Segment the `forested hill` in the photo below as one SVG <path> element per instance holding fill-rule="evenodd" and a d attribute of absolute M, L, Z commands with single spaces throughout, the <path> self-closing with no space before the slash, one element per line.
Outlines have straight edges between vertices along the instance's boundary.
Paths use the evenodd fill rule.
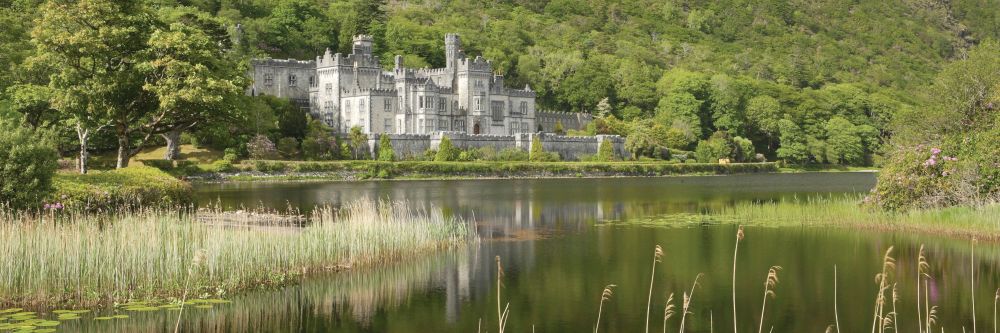
<path fill-rule="evenodd" d="M 750 139 L 759 153 L 799 162 L 870 163 L 885 135 L 887 121 L 901 108 L 919 107 L 922 99 L 919 93 L 946 63 L 960 58 L 980 42 L 1000 37 L 1000 0 L 789 0 L 728 0 L 714 1 L 668 0 L 428 0 L 406 1 L 346 0 L 149 0 L 150 6 L 166 12 L 177 6 L 192 6 L 226 21 L 244 56 L 311 59 L 328 47 L 347 54 L 352 36 L 363 32 L 375 36 L 375 50 L 387 68 L 398 53 L 409 67 L 444 66 L 443 34 L 459 32 L 467 54 L 490 58 L 512 87 L 528 84 L 539 93 L 539 105 L 543 109 L 611 114 L 589 131 L 630 135 L 634 145 L 656 145 L 691 150 L 714 135 L 731 143 L 730 135 Z M 20 50 L 31 50 L 30 33 L 38 0 L 1 0 L 5 34 L 0 39 L 4 51 L 0 66 L 16 66 L 24 56 Z M 19 80 L 0 73 L 0 89 Z M 859 140 L 835 137 L 838 132 Z"/>

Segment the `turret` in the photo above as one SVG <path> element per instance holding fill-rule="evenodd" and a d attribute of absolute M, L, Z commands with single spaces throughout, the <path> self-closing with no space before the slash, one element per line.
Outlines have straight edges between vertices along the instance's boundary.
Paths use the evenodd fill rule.
<path fill-rule="evenodd" d="M 353 38 L 352 53 L 356 55 L 365 55 L 372 56 L 373 37 L 369 35 L 358 35 Z"/>
<path fill-rule="evenodd" d="M 459 36 L 456 34 L 445 34 L 446 68 L 452 68 L 457 67 L 458 60 L 462 57 L 461 52 L 461 42 Z"/>

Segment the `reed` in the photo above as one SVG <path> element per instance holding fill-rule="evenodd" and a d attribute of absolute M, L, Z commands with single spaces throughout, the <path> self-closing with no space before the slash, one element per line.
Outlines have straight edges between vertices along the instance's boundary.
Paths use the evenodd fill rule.
<path fill-rule="evenodd" d="M 733 329 L 734 333 L 737 333 L 738 322 L 736 312 L 736 268 L 737 258 L 739 246 L 740 241 L 744 238 L 744 229 L 742 225 L 740 225 L 737 231 L 737 235 L 734 248 L 733 262 L 732 275 L 732 296 L 733 318 Z"/>
<path fill-rule="evenodd" d="M 670 293 L 668 297 L 664 308 L 663 319 L 663 333 L 666 333 L 668 320 L 675 314 L 675 305 L 673 304 L 674 294 Z"/>
<path fill-rule="evenodd" d="M 975 269 L 976 264 L 975 261 L 975 246 L 977 239 L 973 237 L 970 243 L 971 248 L 970 265 L 970 281 L 971 279 L 970 287 L 971 291 L 970 295 L 972 306 L 972 325 L 973 333 L 977 333 L 977 325 L 975 303 L 975 284 L 976 286 L 975 277 L 976 272 Z"/>
<path fill-rule="evenodd" d="M 268 285 L 288 284 L 293 277 L 304 273 L 362 265 L 374 265 L 409 257 L 415 253 L 453 246 L 477 239 L 471 227 L 461 220 L 444 216 L 440 210 L 430 210 L 397 202 L 357 201 L 339 209 L 319 207 L 312 213 L 310 225 L 304 227 L 277 225 L 247 227 L 254 221 L 244 221 L 239 227 L 199 222 L 197 213 L 156 210 L 123 211 L 105 214 L 67 213 L 37 216 L 0 211 L 0 267 L 7 268 L 0 271 L 0 303 L 23 305 L 65 305 L 86 306 L 133 300 L 182 297 L 186 283 L 196 287 L 192 293 L 216 295 Z M 188 274 L 194 255 L 199 249 L 203 250 L 205 259 L 199 274 Z"/>
<path fill-rule="evenodd" d="M 1000 302 L 1000 289 L 997 289 L 994 300 L 993 307 L 993 319 L 994 333 L 997 333 L 998 329 L 997 314 L 997 304 L 999 300 Z"/>
<path fill-rule="evenodd" d="M 682 312 L 680 325 L 679 332 L 682 333 L 685 331 L 685 320 L 688 314 L 691 314 L 690 309 L 690 304 L 693 298 L 695 289 L 698 285 L 698 281 L 704 274 L 699 273 L 694 280 L 691 287 L 690 292 L 685 292 L 683 295 Z"/>
<path fill-rule="evenodd" d="M 660 261 L 663 254 L 662 248 L 657 244 L 654 249 L 654 256 L 653 258 L 651 274 L 649 290 L 647 304 L 647 309 L 645 327 L 645 332 L 648 333 L 649 331 L 649 320 L 651 308 L 651 303 L 653 286 L 655 278 L 655 273 L 656 263 Z"/>
<path fill-rule="evenodd" d="M 609 301 L 613 295 L 613 289 L 617 286 L 613 284 L 608 284 L 603 290 L 601 296 L 597 318 L 596 324 L 595 325 L 594 332 L 597 333 L 599 329 L 600 325 L 600 321 L 604 302 Z"/>
<path fill-rule="evenodd" d="M 781 270 L 781 266 L 773 266 L 769 269 L 764 285 L 764 294 L 761 313 L 758 333 L 762 333 L 764 319 L 767 301 L 768 297 L 774 298 L 776 296 L 775 291 L 776 286 L 778 282 L 777 272 Z"/>
<path fill-rule="evenodd" d="M 922 281 L 923 277 L 927 275 L 927 271 L 929 268 L 924 252 L 924 244 L 921 244 L 918 253 L 917 275 L 916 284 L 916 301 L 917 309 L 918 333 L 924 333 L 924 328 L 922 324 L 923 320 L 921 310 L 921 287 L 920 282 Z"/>
<path fill-rule="evenodd" d="M 498 332 L 503 333 L 505 329 L 507 321 L 509 317 L 509 311 L 510 303 L 508 302 L 505 306 L 501 312 L 501 298 L 502 278 L 504 274 L 501 263 L 501 258 L 498 254 L 495 258 L 497 266 L 497 303 L 498 325 Z"/>
<path fill-rule="evenodd" d="M 875 304 L 874 317 L 872 325 L 872 333 L 876 332 L 877 328 L 879 333 L 884 332 L 885 324 L 885 314 L 884 312 L 886 300 L 886 293 L 890 286 L 888 280 L 890 271 L 895 269 L 895 259 L 890 255 L 894 247 L 890 246 L 883 257 L 882 268 L 881 272 L 877 274 L 875 278 L 876 282 L 879 286 Z"/>
<path fill-rule="evenodd" d="M 834 265 L 834 309 L 835 321 L 836 333 L 840 333 L 839 317 L 838 302 L 838 286 L 837 267 L 838 266 Z"/>

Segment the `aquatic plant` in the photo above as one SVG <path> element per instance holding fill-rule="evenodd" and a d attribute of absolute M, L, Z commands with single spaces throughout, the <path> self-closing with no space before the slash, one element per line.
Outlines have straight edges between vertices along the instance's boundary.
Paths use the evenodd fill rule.
<path fill-rule="evenodd" d="M 648 298 L 646 307 L 647 311 L 646 315 L 645 332 L 648 333 L 649 331 L 649 319 L 651 308 L 651 302 L 652 296 L 653 284 L 655 280 L 655 273 L 656 263 L 661 261 L 660 260 L 663 255 L 663 251 L 660 245 L 656 245 L 654 249 L 654 255 L 652 265 L 651 275 L 650 282 Z"/>
<path fill-rule="evenodd" d="M 500 307 L 501 301 L 501 296 L 502 278 L 504 274 L 501 263 L 501 259 L 498 254 L 495 258 L 497 266 L 497 303 L 498 325 L 498 332 L 503 333 L 504 331 L 509 314 L 509 307 L 510 305 L 508 301 L 502 312 Z"/>
<path fill-rule="evenodd" d="M 774 291 L 778 282 L 777 272 L 783 268 L 780 266 L 772 266 L 769 270 L 765 280 L 764 287 L 764 294 L 761 313 L 758 333 L 762 333 L 763 324 L 764 320 L 764 316 L 768 297 L 775 297 L 776 295 Z"/>
<path fill-rule="evenodd" d="M 972 323 L 973 333 L 977 333 L 976 325 L 977 319 L 976 321 L 975 298 L 975 284 L 976 286 L 975 277 L 975 246 L 977 239 L 973 237 L 970 243 L 971 247 L 970 266 L 970 279 L 971 281 L 970 286 L 971 290 L 970 297 L 972 305 Z"/>
<path fill-rule="evenodd" d="M 744 227 L 740 225 L 737 231 L 737 235 L 734 248 L 733 262 L 732 277 L 732 294 L 733 316 L 733 332 L 737 333 L 737 329 L 738 325 L 737 323 L 736 306 L 736 267 L 738 250 L 740 241 L 744 238 Z"/>
<path fill-rule="evenodd" d="M 340 209 L 326 206 L 315 209 L 307 226 L 276 224 L 257 225 L 249 215 L 224 223 L 200 221 L 198 213 L 151 210 L 125 211 L 103 214 L 68 212 L 53 218 L 47 215 L 28 215 L 0 210 L 0 268 L 0 299 L 3 303 L 48 305 L 65 304 L 83 305 L 106 304 L 130 300 L 181 297 L 186 282 L 198 287 L 191 291 L 221 296 L 236 291 L 256 288 L 262 285 L 278 285 L 292 283 L 293 277 L 311 272 L 334 270 L 399 260 L 417 253 L 474 241 L 477 237 L 468 224 L 457 218 L 447 217 L 439 210 L 411 206 L 404 202 L 365 201 L 352 202 Z M 189 276 L 190 260 L 199 249 L 203 249 L 205 259 L 199 273 Z"/>
<path fill-rule="evenodd" d="M 666 333 L 667 325 L 668 320 L 675 314 L 675 305 L 673 304 L 674 294 L 670 293 L 668 297 L 664 308 L 663 319 L 663 333 Z"/>
<path fill-rule="evenodd" d="M 890 255 L 894 247 L 890 246 L 883 257 L 881 273 L 876 274 L 875 278 L 876 282 L 879 286 L 878 293 L 876 297 L 874 315 L 872 327 L 872 333 L 876 332 L 877 327 L 879 333 L 884 332 L 885 325 L 886 323 L 884 309 L 886 301 L 886 296 L 885 294 L 890 286 L 888 280 L 890 270 L 895 270 L 895 259 Z"/>
<path fill-rule="evenodd" d="M 599 329 L 600 325 L 600 321 L 604 302 L 609 301 L 613 294 L 613 288 L 617 286 L 613 284 L 608 284 L 603 290 L 601 296 L 597 318 L 596 324 L 595 325 L 594 332 L 597 333 Z"/>
<path fill-rule="evenodd" d="M 696 277 L 689 292 L 685 292 L 683 295 L 683 299 L 680 325 L 679 332 L 683 333 L 685 329 L 685 320 L 688 314 L 691 314 L 690 308 L 690 304 L 693 299 L 695 289 L 698 285 L 698 280 L 704 275 L 700 273 Z"/>

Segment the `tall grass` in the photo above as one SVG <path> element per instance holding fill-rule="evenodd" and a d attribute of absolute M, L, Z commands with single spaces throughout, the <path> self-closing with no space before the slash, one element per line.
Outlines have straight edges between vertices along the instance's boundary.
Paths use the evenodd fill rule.
<path fill-rule="evenodd" d="M 446 217 L 439 211 L 410 207 L 405 203 L 358 201 L 339 209 L 320 207 L 314 210 L 309 226 L 236 227 L 199 222 L 195 213 L 173 213 L 161 210 L 147 210 L 98 215 L 68 212 L 60 216 L 32 216 L 0 211 L 0 267 L 6 267 L 0 273 L 0 299 L 5 303 L 28 305 L 87 305 L 153 298 L 179 298 L 184 292 L 184 285 L 188 280 L 194 292 L 221 296 L 229 292 L 257 287 L 263 284 L 284 284 L 303 273 L 360 265 L 370 265 L 404 258 L 418 252 L 460 244 L 476 238 L 468 224 L 458 219 Z M 204 251 L 204 261 L 199 267 L 191 262 L 198 250 Z"/>

